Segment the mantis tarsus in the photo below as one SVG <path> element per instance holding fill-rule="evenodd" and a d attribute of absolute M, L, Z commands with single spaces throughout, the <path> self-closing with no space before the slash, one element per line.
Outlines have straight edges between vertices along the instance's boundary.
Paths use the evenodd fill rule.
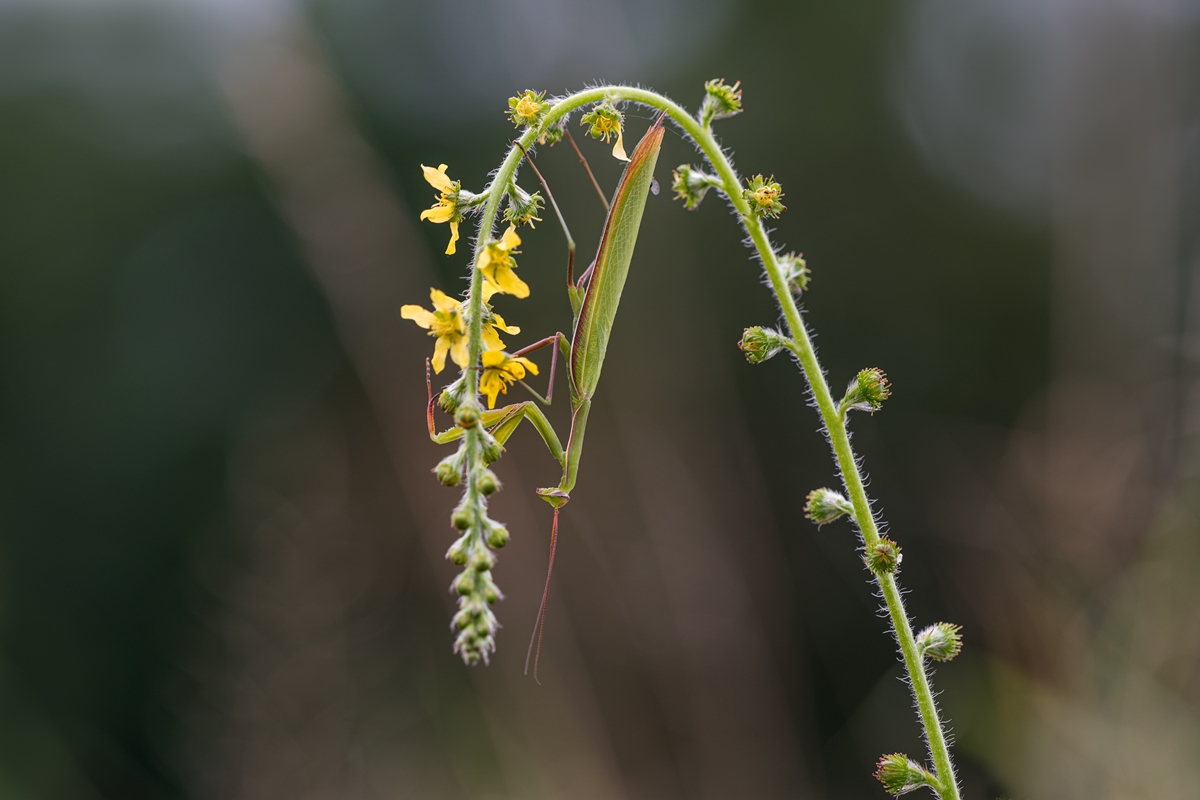
<path fill-rule="evenodd" d="M 536 490 L 554 509 L 546 581 L 526 661 L 526 673 L 533 654 L 535 681 L 556 546 L 559 512 L 569 500 L 577 478 L 587 419 L 601 372 L 612 327 L 629 269 L 647 197 L 652 189 L 654 170 L 665 132 L 661 115 L 646 133 L 632 153 L 611 202 L 595 260 L 576 280 L 573 275 L 574 242 L 548 186 L 527 153 L 522 152 L 545 190 L 568 240 L 567 288 L 574 315 L 573 335 L 570 341 L 560 332 L 519 350 L 513 356 L 524 355 L 549 345 L 553 348 L 548 392 L 545 398 L 528 389 L 540 401 L 550 406 L 559 353 L 566 357 L 572 420 L 566 448 L 535 401 L 527 401 L 484 412 L 479 419 L 500 446 L 504 444 L 525 418 L 532 423 L 563 470 L 559 485 Z M 431 387 L 427 421 L 432 440 L 442 444 L 461 438 L 466 432 L 459 426 L 438 434 L 433 423 L 434 396 Z"/>

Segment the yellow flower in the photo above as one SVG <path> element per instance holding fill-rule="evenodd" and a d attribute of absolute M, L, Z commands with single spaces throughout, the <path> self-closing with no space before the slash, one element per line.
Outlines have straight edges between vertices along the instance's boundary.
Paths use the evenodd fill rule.
<path fill-rule="evenodd" d="M 524 378 L 527 371 L 534 375 L 538 374 L 537 365 L 527 358 L 510 356 L 500 351 L 489 351 L 482 354 L 483 373 L 480 380 L 480 391 L 487 395 L 489 409 L 494 408 L 497 394 L 507 392 L 507 388 L 515 382 Z"/>
<path fill-rule="evenodd" d="M 520 237 L 516 234 L 514 225 L 510 225 L 500 240 L 495 242 L 489 242 L 484 248 L 479 258 L 477 268 L 483 273 L 487 283 L 497 291 L 521 298 L 528 297 L 530 292 L 528 285 L 515 275 L 514 269 L 516 265 L 511 253 L 518 252 L 513 249 L 521 243 Z"/>
<path fill-rule="evenodd" d="M 616 135 L 616 143 L 613 148 L 612 155 L 619 160 L 629 161 L 623 146 L 623 138 L 622 115 L 609 101 L 606 100 L 581 117 L 581 125 L 590 125 L 588 133 L 595 139 L 603 138 L 606 145 L 612 136 Z"/>
<path fill-rule="evenodd" d="M 401 309 L 402 318 L 412 320 L 421 327 L 429 330 L 429 335 L 437 338 L 432 363 L 436 374 L 444 369 L 447 353 L 458 367 L 466 367 L 468 362 L 468 335 L 463 313 L 463 304 L 436 289 L 431 289 L 430 296 L 435 310 L 431 312 L 417 305 L 404 305 Z M 498 330 L 511 334 L 518 334 L 521 330 L 515 326 L 508 326 L 498 314 L 492 313 L 483 330 L 483 343 L 486 350 L 502 350 L 504 346 L 498 335 Z M 485 287 L 485 297 L 490 296 Z"/>
<path fill-rule="evenodd" d="M 539 123 L 541 118 L 551 107 L 550 103 L 544 102 L 545 92 L 536 92 L 532 90 L 527 90 L 520 95 L 509 98 L 508 102 L 510 109 L 508 113 L 512 122 L 518 127 L 523 126 L 534 127 Z"/>
<path fill-rule="evenodd" d="M 428 219 L 435 223 L 450 222 L 451 238 L 445 254 L 450 255 L 455 254 L 457 241 L 459 237 L 458 227 L 462 217 L 458 207 L 460 183 L 451 180 L 445 173 L 448 165 L 442 163 L 436 170 L 422 164 L 424 176 L 427 182 L 440 192 L 440 197 L 433 207 L 423 211 L 420 216 L 421 221 Z"/>

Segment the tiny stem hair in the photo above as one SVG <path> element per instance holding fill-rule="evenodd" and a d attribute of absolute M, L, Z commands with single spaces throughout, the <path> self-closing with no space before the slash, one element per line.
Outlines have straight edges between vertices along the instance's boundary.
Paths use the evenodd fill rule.
<path fill-rule="evenodd" d="M 705 179 L 728 198 L 758 255 L 787 325 L 781 344 L 795 356 L 807 380 L 829 440 L 867 556 L 866 561 L 882 595 L 907 673 L 935 770 L 926 784 L 944 800 L 959 800 L 959 790 L 947 742 L 925 666 L 925 652 L 918 646 L 894 572 L 899 560 L 896 544 L 881 536 L 846 427 L 849 408 L 875 408 L 887 392 L 886 380 L 878 370 L 864 370 L 859 379 L 870 372 L 878 374 L 870 385 L 883 392 L 868 405 L 848 405 L 851 395 L 841 402 L 834 399 L 794 295 L 793 274 L 771 243 L 762 220 L 783 210 L 778 183 L 756 176 L 748 190 L 711 131 L 712 120 L 740 112 L 740 91 L 715 80 L 706 85 L 710 98 L 698 118 L 659 93 L 631 86 L 600 86 L 546 101 L 547 108 L 529 104 L 530 121 L 493 176 L 487 189 L 474 248 L 469 295 L 464 313 L 468 342 L 464 384 L 455 416 L 465 433 L 464 460 L 465 495 L 460 510 L 470 516 L 469 529 L 477 547 L 485 547 L 490 523 L 486 518 L 485 490 L 479 488 L 489 472 L 488 449 L 496 446 L 481 421 L 483 413 L 477 369 L 485 350 L 486 310 L 483 271 L 475 267 L 494 236 L 498 210 L 524 157 L 540 138 L 562 127 L 571 113 L 591 104 L 636 103 L 665 113 L 701 151 L 716 174 Z M 890 790 L 893 773 L 910 768 L 900 755 L 883 758 L 878 776 Z M 541 103 L 541 95 L 528 94 L 530 104 Z M 881 552 L 887 558 L 872 560 L 874 552 Z"/>

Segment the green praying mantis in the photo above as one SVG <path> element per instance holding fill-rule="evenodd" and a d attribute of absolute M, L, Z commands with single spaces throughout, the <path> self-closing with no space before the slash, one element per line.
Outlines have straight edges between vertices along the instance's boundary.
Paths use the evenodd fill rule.
<path fill-rule="evenodd" d="M 482 412 L 479 421 L 502 447 L 526 418 L 532 423 L 563 470 L 559 485 L 536 490 L 553 509 L 547 576 L 526 659 L 526 673 L 533 653 L 535 680 L 556 548 L 559 515 L 576 483 L 588 416 L 600 377 L 614 321 L 629 270 L 648 194 L 658 189 L 653 174 L 665 132 L 663 115 L 651 126 L 632 153 L 610 204 L 597 253 L 591 265 L 575 280 L 573 273 L 575 246 L 567 225 L 543 177 L 522 147 L 523 155 L 537 176 L 560 222 L 568 242 L 567 288 L 574 316 L 573 335 L 569 341 L 561 331 L 511 354 L 517 358 L 548 346 L 553 347 L 548 391 L 544 398 L 521 381 L 536 399 Z M 571 410 L 571 425 L 566 448 L 538 404 L 551 405 L 559 353 L 566 359 Z M 427 420 L 430 436 L 435 443 L 442 444 L 460 439 L 467 432 L 459 425 L 438 434 L 434 420 L 435 396 L 429 381 L 427 364 L 428 407 Z"/>

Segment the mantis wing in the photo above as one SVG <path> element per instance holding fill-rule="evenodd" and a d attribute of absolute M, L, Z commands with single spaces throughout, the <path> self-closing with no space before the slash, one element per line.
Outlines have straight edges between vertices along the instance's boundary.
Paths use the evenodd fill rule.
<path fill-rule="evenodd" d="M 592 276 L 581 309 L 572 341 L 571 374 L 575 390 L 575 405 L 592 398 L 598 382 L 616 312 L 628 273 L 647 197 L 650 191 L 655 165 L 664 135 L 663 120 L 661 116 L 639 142 L 626 168 L 612 202 L 598 251 Z"/>

